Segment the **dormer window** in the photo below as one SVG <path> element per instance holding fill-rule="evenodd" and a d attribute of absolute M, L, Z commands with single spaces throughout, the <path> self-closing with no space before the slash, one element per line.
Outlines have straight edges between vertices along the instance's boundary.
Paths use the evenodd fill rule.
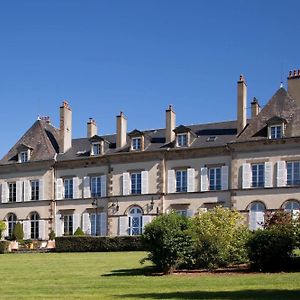
<path fill-rule="evenodd" d="M 141 150 L 141 137 L 133 137 L 131 140 L 131 149 L 134 150 Z"/>
<path fill-rule="evenodd" d="M 287 122 L 284 118 L 276 116 L 274 116 L 266 122 L 268 126 L 268 138 L 271 139 L 279 139 L 285 136 L 285 129 Z"/>
<path fill-rule="evenodd" d="M 281 125 L 272 125 L 271 127 L 270 125 L 269 133 L 270 131 L 269 136 L 269 138 L 272 139 L 280 139 L 282 136 L 283 126 Z"/>
<path fill-rule="evenodd" d="M 91 155 L 101 155 L 101 143 L 92 143 Z"/>
<path fill-rule="evenodd" d="M 188 143 L 188 138 L 187 133 L 182 133 L 184 134 L 177 134 L 176 139 L 177 148 L 178 147 L 186 147 Z"/>
<path fill-rule="evenodd" d="M 19 162 L 21 163 L 28 162 L 29 158 L 29 151 L 21 151 L 19 154 Z"/>

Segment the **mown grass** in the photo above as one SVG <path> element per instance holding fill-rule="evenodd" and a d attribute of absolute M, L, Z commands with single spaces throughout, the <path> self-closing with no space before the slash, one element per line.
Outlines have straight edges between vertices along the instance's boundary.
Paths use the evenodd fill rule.
<path fill-rule="evenodd" d="M 151 276 L 146 266 L 140 266 L 139 261 L 146 254 L 141 252 L 118 252 L 116 253 L 60 253 L 38 254 L 12 254 L 0 255 L 1 276 L 0 293 L 0 299 L 239 299 L 254 300 L 269 299 L 300 299 L 300 273 L 249 274 L 196 274 L 191 275 L 183 274 L 177 274 L 169 276 Z"/>

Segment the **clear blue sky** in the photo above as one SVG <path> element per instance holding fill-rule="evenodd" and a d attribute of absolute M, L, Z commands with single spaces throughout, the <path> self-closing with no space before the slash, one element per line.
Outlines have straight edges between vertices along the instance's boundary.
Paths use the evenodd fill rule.
<path fill-rule="evenodd" d="M 282 77 L 285 85 L 288 70 L 300 67 L 300 23 L 299 18 L 300 0 L 244 1 L 156 0 L 146 1 L 56 0 L 40 1 L 0 1 L 0 138 L 1 142 L 0 157 L 4 155 L 40 115 L 49 115 L 54 125 L 59 126 L 59 105 L 66 98 L 73 110 L 73 137 L 84 137 L 86 133 L 86 122 L 89 117 L 96 118 L 101 135 L 115 132 L 115 116 L 122 110 L 128 118 L 128 129 L 147 129 L 164 127 L 165 108 L 172 103 L 177 114 L 177 124 L 191 124 L 236 119 L 236 83 L 241 72 L 245 75 L 248 86 L 249 104 L 254 95 L 263 105 L 279 87 Z"/>

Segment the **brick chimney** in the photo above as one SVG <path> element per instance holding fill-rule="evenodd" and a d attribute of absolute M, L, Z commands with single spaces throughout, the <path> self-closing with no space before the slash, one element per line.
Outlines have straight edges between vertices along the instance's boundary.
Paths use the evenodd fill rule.
<path fill-rule="evenodd" d="M 117 132 L 116 146 L 117 148 L 121 148 L 125 146 L 127 142 L 127 120 L 123 112 L 120 112 L 120 116 L 119 114 L 116 118 Z"/>
<path fill-rule="evenodd" d="M 240 134 L 243 129 L 245 128 L 247 120 L 246 110 L 247 100 L 247 86 L 244 78 L 243 75 L 240 75 L 240 79 L 237 83 L 237 134 Z"/>
<path fill-rule="evenodd" d="M 173 130 L 175 129 L 176 125 L 176 115 L 171 104 L 166 111 L 166 130 L 165 135 L 166 143 L 169 143 L 175 140 L 175 134 Z"/>
<path fill-rule="evenodd" d="M 253 118 L 259 114 L 260 110 L 260 106 L 257 99 L 254 97 L 251 103 L 251 118 Z"/>
<path fill-rule="evenodd" d="M 87 123 L 87 138 L 90 138 L 94 136 L 95 135 L 97 135 L 97 126 L 96 122 L 93 118 L 89 118 L 89 119 Z"/>
<path fill-rule="evenodd" d="M 288 81 L 288 93 L 293 97 L 297 104 L 298 105 L 300 106 L 300 70 L 298 69 L 299 70 L 294 70 L 289 72 Z"/>
<path fill-rule="evenodd" d="M 70 149 L 72 145 L 72 111 L 67 101 L 63 101 L 63 102 L 60 108 L 60 144 L 59 142 L 60 149 L 60 153 L 64 153 Z"/>

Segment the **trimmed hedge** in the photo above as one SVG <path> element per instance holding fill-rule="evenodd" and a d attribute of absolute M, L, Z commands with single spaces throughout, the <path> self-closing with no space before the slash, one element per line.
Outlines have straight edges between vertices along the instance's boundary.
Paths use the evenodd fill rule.
<path fill-rule="evenodd" d="M 0 241 L 0 254 L 8 253 L 9 246 L 10 242 L 8 241 Z"/>
<path fill-rule="evenodd" d="M 106 237 L 102 237 L 80 236 L 65 236 L 63 237 L 56 237 L 55 241 L 56 247 L 56 252 L 101 252 L 124 251 L 142 251 L 146 249 L 142 246 L 141 237 L 139 236 L 128 236 Z"/>

